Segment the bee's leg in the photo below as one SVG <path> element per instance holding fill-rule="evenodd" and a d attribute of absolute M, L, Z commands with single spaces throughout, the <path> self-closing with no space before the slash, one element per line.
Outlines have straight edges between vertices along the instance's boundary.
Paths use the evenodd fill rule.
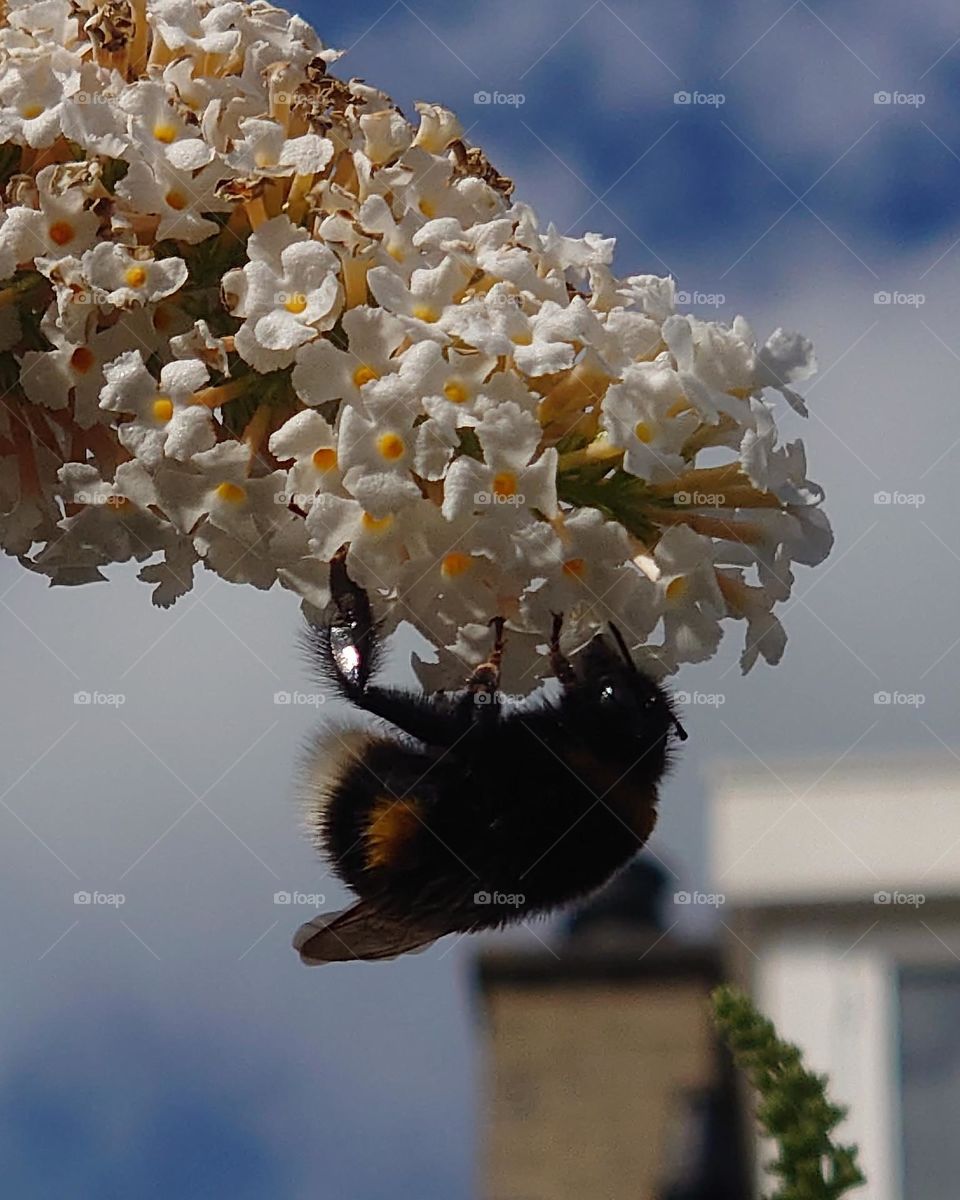
<path fill-rule="evenodd" d="M 323 677 L 344 698 L 354 701 L 363 693 L 369 678 L 377 669 L 380 653 L 376 624 L 366 590 L 351 580 L 346 567 L 346 545 L 333 558 L 330 565 L 330 600 L 320 618 L 310 619 L 302 641 Z"/>
<path fill-rule="evenodd" d="M 550 662 L 554 675 L 565 689 L 574 685 L 576 681 L 574 672 L 569 662 L 562 652 L 560 646 L 560 633 L 562 628 L 563 614 L 553 614 L 553 620 L 549 648 Z"/>
<path fill-rule="evenodd" d="M 499 616 L 492 619 L 490 624 L 494 631 L 494 643 L 489 659 L 476 667 L 466 684 L 466 689 L 461 702 L 461 711 L 465 713 L 473 712 L 487 719 L 492 714 L 498 714 L 500 707 L 500 689 L 501 668 L 505 642 L 504 634 L 505 618 Z"/>

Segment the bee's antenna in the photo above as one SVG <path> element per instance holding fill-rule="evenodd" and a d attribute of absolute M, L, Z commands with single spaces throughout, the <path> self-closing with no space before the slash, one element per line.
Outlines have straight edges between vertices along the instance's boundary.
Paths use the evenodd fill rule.
<path fill-rule="evenodd" d="M 625 641 L 620 631 L 613 623 L 609 622 L 609 628 L 616 641 L 622 655 L 624 659 L 634 674 L 639 674 L 638 669 L 629 651 Z M 670 716 L 679 740 L 685 741 L 689 736 L 677 717 L 671 711 Z"/>
<path fill-rule="evenodd" d="M 629 651 L 625 641 L 619 629 L 611 622 L 609 622 L 609 628 L 615 639 L 622 655 L 626 663 L 634 673 L 637 673 L 637 667 Z"/>

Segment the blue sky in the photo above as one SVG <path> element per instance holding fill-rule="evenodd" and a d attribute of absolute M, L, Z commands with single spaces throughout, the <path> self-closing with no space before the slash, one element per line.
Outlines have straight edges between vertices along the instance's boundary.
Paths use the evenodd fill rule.
<path fill-rule="evenodd" d="M 762 337 L 780 322 L 814 337 L 823 369 L 809 391 L 811 420 L 784 414 L 785 433 L 806 438 L 813 477 L 824 482 L 838 543 L 830 562 L 802 579 L 784 620 L 791 638 L 783 665 L 739 678 L 736 633 L 715 661 L 683 674 L 676 685 L 724 695 L 722 709 L 690 711 L 684 759 L 666 790 L 654 849 L 684 887 L 709 886 L 709 784 L 718 759 L 809 761 L 811 785 L 843 756 L 917 751 L 951 761 L 960 697 L 955 679 L 960 558 L 954 478 L 960 446 L 958 305 L 960 144 L 960 19 L 947 3 L 679 3 L 660 5 L 582 0 L 491 0 L 483 4 L 361 2 L 303 8 L 329 44 L 352 47 L 339 69 L 385 87 L 409 113 L 416 98 L 448 103 L 526 199 L 562 229 L 618 235 L 621 271 L 674 273 L 681 289 L 724 298 L 702 316 L 746 314 Z M 472 945 L 444 946 L 396 964 L 303 970 L 287 943 L 306 910 L 273 904 L 276 890 L 337 893 L 303 838 L 292 790 L 293 763 L 318 713 L 273 705 L 274 691 L 304 688 L 308 677 L 295 649 L 297 608 L 290 594 L 259 594 L 205 578 L 171 613 L 151 610 L 147 590 L 122 571 L 108 586 L 52 591 L 9 560 L 0 561 L 4 711 L 0 765 L 0 943 L 6 970 L 0 1009 L 0 1152 L 8 1193 L 19 1198 L 270 1196 L 271 1200 L 464 1200 L 472 1194 L 482 1028 L 471 993 Z M 877 710 L 872 695 L 879 689 L 923 692 L 922 711 Z M 79 710 L 71 698 L 78 688 L 124 693 L 123 710 Z M 122 908 L 75 906 L 74 891 L 122 892 Z M 923 494 L 923 506 L 877 507 L 873 494 L 882 489 Z M 476 91 L 523 93 L 523 105 L 475 105 Z M 882 290 L 922 294 L 922 305 L 876 305 Z M 674 103 L 676 91 L 724 97 L 724 103 Z M 915 99 L 878 105 L 876 91 Z"/>

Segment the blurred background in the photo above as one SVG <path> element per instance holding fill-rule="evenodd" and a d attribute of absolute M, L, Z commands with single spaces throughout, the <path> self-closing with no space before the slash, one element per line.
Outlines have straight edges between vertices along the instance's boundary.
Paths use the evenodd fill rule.
<path fill-rule="evenodd" d="M 726 321 L 743 312 L 762 340 L 781 323 L 815 339 L 822 371 L 806 388 L 811 418 L 781 412 L 784 438 L 803 437 L 838 537 L 831 559 L 799 580 L 781 614 L 790 638 L 783 664 L 739 676 L 737 632 L 714 661 L 679 675 L 690 739 L 667 786 L 646 866 L 575 930 L 537 924 L 507 939 L 444 941 L 424 955 L 388 964 L 302 969 L 288 942 L 300 920 L 343 899 L 304 839 L 292 782 L 298 754 L 317 722 L 338 718 L 332 706 L 274 700 L 313 690 L 295 644 L 299 615 L 293 595 L 234 587 L 208 576 L 170 612 L 152 609 L 147 588 L 117 568 L 109 585 L 53 590 L 8 559 L 0 563 L 3 724 L 0 733 L 0 940 L 5 966 L 0 1002 L 0 1161 L 10 1197 L 269 1197 L 273 1200 L 551 1200 L 590 1196 L 704 1200 L 749 1195 L 750 1155 L 707 1024 L 704 995 L 719 975 L 740 978 L 853 1109 L 843 1135 L 858 1139 L 877 1200 L 955 1200 L 960 1147 L 951 1125 L 960 1105 L 960 814 L 957 779 L 960 390 L 960 22 L 954 5 L 746 0 L 728 5 L 585 0 L 486 0 L 485 4 L 357 0 L 347 7 L 306 3 L 299 11 L 346 54 L 336 69 L 385 88 L 409 115 L 417 98 L 448 104 L 522 197 L 563 232 L 618 236 L 617 270 L 674 275 L 686 310 Z M 400 645 L 392 677 L 413 680 Z M 116 703 L 75 703 L 83 692 L 117 697 Z"/>

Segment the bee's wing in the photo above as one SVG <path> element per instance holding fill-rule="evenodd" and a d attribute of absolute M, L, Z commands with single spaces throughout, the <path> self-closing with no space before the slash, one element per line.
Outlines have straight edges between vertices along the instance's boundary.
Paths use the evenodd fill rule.
<path fill-rule="evenodd" d="M 390 959 L 405 953 L 414 953 L 427 949 L 443 933 L 435 929 L 431 930 L 389 917 L 368 902 L 360 901 L 350 908 L 331 915 L 319 915 L 300 927 L 294 936 L 293 943 L 305 965 L 320 965 L 333 961 L 374 960 Z"/>

